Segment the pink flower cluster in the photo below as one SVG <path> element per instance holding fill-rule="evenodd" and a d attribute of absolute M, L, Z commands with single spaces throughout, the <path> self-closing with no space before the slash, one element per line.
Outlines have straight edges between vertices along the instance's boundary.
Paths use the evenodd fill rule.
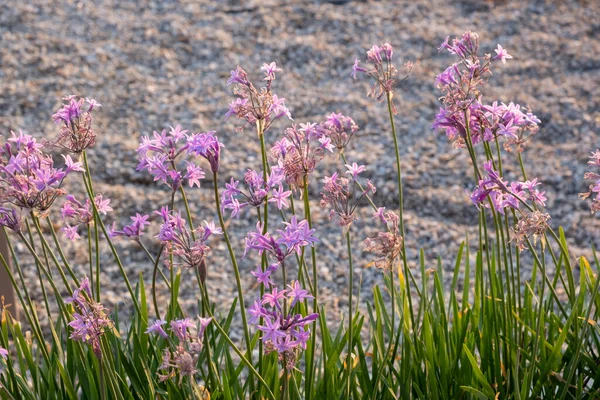
<path fill-rule="evenodd" d="M 541 206 L 545 206 L 546 197 L 544 192 L 539 191 L 536 187 L 541 184 L 537 179 L 530 180 L 523 182 L 508 182 L 503 180 L 499 173 L 495 170 L 491 161 L 487 161 L 484 166 L 487 176 L 479 181 L 478 185 L 472 193 L 470 193 L 470 197 L 474 205 L 478 206 L 482 205 L 489 208 L 491 204 L 496 211 L 504 215 L 506 208 L 519 209 L 520 203 L 530 201 Z"/>
<path fill-rule="evenodd" d="M 75 309 L 73 316 L 74 319 L 68 324 L 73 330 L 70 336 L 71 339 L 85 343 L 92 346 L 93 351 L 98 358 L 102 358 L 101 338 L 104 333 L 113 327 L 112 321 L 106 315 L 106 308 L 101 304 L 94 301 L 92 295 L 88 278 L 86 276 L 81 283 L 80 287 L 74 290 L 72 296 L 65 299 L 65 303 L 72 304 Z"/>
<path fill-rule="evenodd" d="M 235 84 L 234 93 L 238 98 L 231 102 L 226 117 L 234 116 L 245 121 L 245 124 L 239 129 L 242 129 L 248 125 L 253 125 L 260 124 L 262 132 L 266 131 L 272 124 L 277 119 L 285 117 L 292 119 L 291 114 L 285 103 L 285 99 L 280 97 L 272 92 L 271 88 L 272 84 L 276 77 L 276 72 L 282 71 L 274 61 L 269 64 L 264 63 L 261 68 L 265 76 L 264 80 L 266 83 L 265 87 L 258 89 L 251 83 L 245 70 L 238 66 L 234 71 L 232 69 L 230 78 L 227 82 L 228 85 Z"/>
<path fill-rule="evenodd" d="M 73 195 L 67 195 L 66 200 L 61 210 L 61 215 L 65 225 L 62 229 L 68 239 L 74 241 L 80 238 L 78 231 L 79 225 L 89 225 L 94 221 L 93 210 L 90 200 L 86 199 L 84 203 L 79 202 Z M 104 199 L 101 193 L 95 196 L 94 202 L 99 213 L 104 215 L 113 210 L 109 205 L 111 199 Z"/>
<path fill-rule="evenodd" d="M 287 289 L 279 290 L 273 283 L 270 278 L 271 273 L 277 268 L 276 264 L 263 271 L 259 268 L 254 273 L 259 283 L 267 284 L 269 289 L 260 300 L 256 300 L 248 311 L 251 317 L 249 322 L 256 325 L 263 334 L 261 339 L 265 345 L 267 353 L 277 351 L 279 355 L 279 360 L 285 363 L 285 367 L 289 370 L 293 369 L 296 364 L 300 349 L 305 350 L 307 342 L 310 336 L 310 330 L 304 327 L 318 318 L 318 314 L 313 313 L 305 317 L 294 311 L 297 303 L 314 297 L 301 287 L 298 281 L 292 281 Z M 262 318 L 264 323 L 259 323 Z"/>
<path fill-rule="evenodd" d="M 65 166 L 61 168 L 55 168 L 53 158 L 42 151 L 42 145 L 37 143 L 36 139 L 19 131 L 18 135 L 11 131 L 12 136 L 0 148 L 0 205 L 9 204 L 25 211 L 36 210 L 46 212 L 57 198 L 67 193 L 61 188 L 65 178 L 71 171 L 83 171 L 82 164 L 78 162 L 74 162 L 69 155 L 63 157 L 65 161 Z M 1 215 L 14 217 L 16 214 L 5 208 Z"/>
<path fill-rule="evenodd" d="M 464 147 L 469 140 L 475 145 L 483 141 L 491 141 L 501 137 L 506 139 L 504 146 L 508 150 L 522 151 L 525 144 L 538 130 L 539 119 L 530 112 L 524 112 L 521 106 L 511 103 L 507 104 L 495 102 L 491 105 L 487 105 L 481 102 L 481 87 L 485 85 L 486 79 L 491 73 L 491 65 L 493 61 L 499 61 L 503 63 L 512 58 L 502 46 L 498 45 L 495 58 L 486 53 L 483 57 L 479 57 L 479 38 L 477 34 L 472 32 L 466 32 L 462 37 L 454 39 L 450 45 L 448 37 L 438 50 L 447 50 L 452 54 L 459 57 L 459 61 L 450 66 L 442 73 L 437 76 L 435 81 L 437 86 L 443 93 L 442 101 L 444 105 L 440 110 L 436 117 L 433 128 L 444 132 L 456 147 Z"/>
<path fill-rule="evenodd" d="M 289 207 L 288 199 L 292 193 L 291 191 L 285 191 L 283 187 L 284 178 L 285 178 L 282 168 L 277 167 L 273 167 L 265 182 L 262 172 L 258 172 L 249 168 L 244 176 L 244 181 L 245 191 L 239 189 L 240 182 L 231 178 L 230 183 L 226 183 L 226 188 L 222 193 L 221 205 L 223 210 L 231 210 L 231 216 L 235 217 L 239 215 L 240 210 L 246 207 L 259 207 L 264 204 L 265 200 L 275 204 L 279 210 L 285 209 Z"/>
<path fill-rule="evenodd" d="M 222 230 L 211 223 L 204 221 L 204 226 L 196 228 L 193 232 L 186 227 L 186 221 L 182 218 L 180 214 L 168 209 L 168 207 L 164 207 L 159 211 L 154 212 L 161 217 L 163 222 L 157 237 L 166 247 L 165 258 L 165 262 L 170 269 L 174 265 L 182 265 L 187 268 L 200 269 L 202 274 L 206 272 L 205 257 L 210 250 L 207 242 L 210 236 L 216 234 L 223 234 Z M 173 255 L 178 262 L 170 260 Z"/>
<path fill-rule="evenodd" d="M 375 44 L 367 53 L 367 60 L 372 66 L 368 69 L 364 68 L 360 66 L 360 60 L 356 58 L 352 68 L 352 76 L 355 80 L 358 73 L 364 73 L 373 79 L 374 82 L 368 94 L 369 97 L 377 98 L 379 101 L 385 95 L 392 96 L 394 89 L 398 82 L 398 71 L 392 62 L 393 52 L 393 48 L 389 43 L 385 43 L 379 46 Z M 401 80 L 405 80 L 414 66 L 411 62 L 408 62 L 404 65 L 408 74 Z M 396 114 L 396 107 L 392 105 L 394 114 Z"/>
<path fill-rule="evenodd" d="M 78 154 L 95 144 L 96 140 L 96 133 L 92 125 L 92 111 L 96 108 L 103 107 L 96 100 L 79 98 L 73 94 L 62 99 L 66 102 L 53 116 L 53 120 L 61 126 L 57 142 L 58 145 L 70 152 Z"/>

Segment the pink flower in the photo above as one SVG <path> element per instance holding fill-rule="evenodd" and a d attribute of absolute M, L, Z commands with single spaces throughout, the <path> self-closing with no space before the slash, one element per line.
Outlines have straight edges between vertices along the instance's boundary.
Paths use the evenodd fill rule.
<path fill-rule="evenodd" d="M 504 64 L 506 64 L 506 60 L 509 59 L 513 59 L 513 56 L 509 55 L 506 49 L 504 49 L 499 43 L 496 50 L 495 48 L 496 55 L 497 54 L 494 58 L 495 60 L 499 59 Z"/>

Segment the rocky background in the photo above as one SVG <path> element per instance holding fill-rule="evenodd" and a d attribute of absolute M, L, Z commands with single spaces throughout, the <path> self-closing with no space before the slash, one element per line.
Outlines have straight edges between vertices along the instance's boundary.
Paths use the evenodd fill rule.
<path fill-rule="evenodd" d="M 365 97 L 369 85 L 365 79 L 353 81 L 349 72 L 355 57 L 362 58 L 371 45 L 386 42 L 394 44 L 396 63 L 415 62 L 415 70 L 396 95 L 398 110 L 397 122 L 404 171 L 408 250 L 410 259 L 416 261 L 419 248 L 423 248 L 431 268 L 440 254 L 449 278 L 458 246 L 465 236 L 476 237 L 477 212 L 464 192 L 474 186 L 467 151 L 452 148 L 447 139 L 430 129 L 439 104 L 433 78 L 455 60 L 449 55 L 436 52 L 444 38 L 472 30 L 480 34 L 482 51 L 491 53 L 499 42 L 515 57 L 504 66 L 497 65 L 485 93 L 485 101 L 517 102 L 532 109 L 542 122 L 540 131 L 524 154 L 529 173 L 543 182 L 554 227 L 564 226 L 575 255 L 590 255 L 589 243 L 600 245 L 599 221 L 576 195 L 590 184 L 583 180 L 588 154 L 600 145 L 600 21 L 600 3 L 596 1 L 334 1 L 198 1 L 187 3 L 171 0 L 126 1 L 8 0 L 0 2 L 0 133 L 21 129 L 40 138 L 54 138 L 58 130 L 50 119 L 64 95 L 75 94 L 97 99 L 103 106 L 94 119 L 99 141 L 89 154 L 97 190 L 111 198 L 115 211 L 104 219 L 122 226 L 134 212 L 152 212 L 168 202 L 166 188 L 154 183 L 148 174 L 136 172 L 136 150 L 140 136 L 178 124 L 193 131 L 217 130 L 225 146 L 219 187 L 231 176 L 241 179 L 247 167 L 260 168 L 259 144 L 253 131 L 236 132 L 237 121 L 223 119 L 233 93 L 226 83 L 230 70 L 240 64 L 258 81 L 261 63 L 275 61 L 284 69 L 275 83 L 275 92 L 285 97 L 296 122 L 320 121 L 332 111 L 351 115 L 362 129 L 347 153 L 349 161 L 367 164 L 367 175 L 379 189 L 374 200 L 389 209 L 395 209 L 394 154 L 385 105 Z M 318 246 L 320 285 L 331 317 L 344 310 L 347 290 L 347 259 L 338 225 L 327 221 L 326 212 L 318 210 L 321 178 L 343 167 L 335 155 L 325 158 L 309 188 L 320 242 Z M 214 242 L 209 261 L 208 291 L 223 312 L 234 296 L 235 286 L 224 242 Z M 373 284 L 382 281 L 380 270 L 362 269 L 367 262 L 362 252 L 362 240 L 377 231 L 366 206 L 352 229 L 355 242 L 354 257 L 364 297 L 370 295 Z M 108 307 L 127 308 L 125 289 L 109 251 L 103 251 L 103 297 Z M 213 182 L 206 179 L 201 188 L 187 191 L 197 220 L 216 220 L 212 197 Z M 133 278 L 141 271 L 148 280 L 153 267 L 134 243 L 117 239 L 122 258 Z M 231 221 L 230 229 L 240 257 L 245 233 L 254 226 L 255 213 L 246 211 L 240 220 Z M 186 270 L 180 299 L 188 311 L 194 312 L 198 292 L 191 274 Z M 87 269 L 86 240 L 67 245 L 67 252 L 83 275 Z M 250 273 L 258 259 L 254 256 L 240 261 L 248 299 L 256 293 Z M 277 141 L 287 122 L 280 121 L 269 131 L 267 142 Z M 159 245 L 152 237 L 159 225 L 155 222 L 144 240 L 153 253 Z M 38 284 L 31 264 L 24 263 L 33 288 Z M 76 193 L 83 192 L 75 178 L 68 187 Z M 509 155 L 508 172 L 518 170 L 514 158 Z"/>

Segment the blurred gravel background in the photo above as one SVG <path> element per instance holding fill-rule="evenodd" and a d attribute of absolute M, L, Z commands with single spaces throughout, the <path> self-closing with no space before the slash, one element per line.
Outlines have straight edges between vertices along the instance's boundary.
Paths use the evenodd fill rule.
<path fill-rule="evenodd" d="M 540 132 L 524 154 L 529 173 L 543 181 L 554 228 L 563 224 L 577 255 L 587 254 L 590 240 L 600 246 L 599 219 L 590 216 L 588 205 L 576 197 L 588 187 L 583 177 L 589 152 L 600 145 L 600 1 L 341 1 L 201 1 L 188 3 L 164 0 L 136 1 L 29 1 L 3 0 L 0 5 L 0 133 L 21 129 L 38 137 L 54 138 L 57 131 L 50 118 L 64 95 L 76 94 L 97 99 L 104 106 L 94 119 L 99 142 L 89 153 L 97 190 L 111 198 L 115 211 L 105 219 L 123 225 L 134 212 L 152 212 L 168 201 L 165 188 L 153 183 L 148 174 L 135 172 L 138 137 L 177 124 L 194 131 L 217 130 L 225 146 L 220 186 L 233 175 L 240 180 L 246 167 L 260 168 L 259 144 L 253 132 L 236 132 L 236 121 L 222 118 L 233 95 L 226 85 L 230 70 L 241 64 L 255 81 L 261 78 L 259 66 L 273 60 L 284 69 L 275 83 L 275 92 L 286 99 L 296 122 L 319 121 L 334 110 L 354 117 L 361 129 L 348 154 L 349 161 L 368 164 L 367 174 L 379 189 L 374 200 L 389 209 L 395 208 L 394 158 L 386 106 L 366 98 L 368 82 L 351 80 L 350 69 L 355 57 L 363 59 L 370 45 L 387 41 L 394 45 L 397 65 L 412 60 L 416 65 L 413 74 L 397 94 L 399 131 L 404 172 L 409 257 L 414 261 L 421 246 L 433 267 L 438 253 L 450 273 L 457 248 L 467 233 L 475 239 L 477 214 L 464 191 L 473 187 L 467 152 L 453 149 L 446 139 L 429 128 L 439 107 L 433 77 L 455 60 L 448 54 L 437 54 L 437 48 L 446 36 L 457 36 L 470 29 L 480 34 L 482 51 L 491 53 L 499 42 L 515 57 L 504 67 L 497 66 L 486 90 L 485 101 L 514 101 L 528 107 L 542 120 Z M 324 159 L 310 187 L 320 243 L 318 248 L 321 291 L 332 317 L 346 305 L 347 263 L 339 227 L 327 221 L 325 212 L 319 212 L 320 180 L 342 166 L 334 155 Z M 223 242 L 213 243 L 209 263 L 208 288 L 222 311 L 230 303 L 236 289 Z M 381 271 L 363 268 L 362 240 L 375 232 L 368 209 L 364 207 L 352 230 L 355 241 L 356 272 L 362 275 L 362 294 L 368 296 L 374 283 L 381 282 Z M 125 291 L 110 252 L 103 253 L 103 295 L 108 307 L 113 309 Z M 117 239 L 124 262 L 134 278 L 141 270 L 148 280 L 152 267 L 135 244 Z M 188 191 L 197 220 L 215 219 L 210 179 L 201 188 Z M 244 233 L 254 225 L 254 213 L 245 212 L 243 219 L 232 221 L 230 228 L 241 257 Z M 186 309 L 194 310 L 198 289 L 186 271 L 181 296 Z M 241 261 L 248 300 L 253 298 L 251 271 L 258 260 L 254 256 Z M 67 249 L 83 275 L 87 260 L 84 241 Z M 286 125 L 282 120 L 269 131 L 268 142 L 276 141 Z M 37 285 L 31 265 L 25 264 L 33 288 Z M 146 242 L 155 253 L 158 244 L 147 234 Z"/>

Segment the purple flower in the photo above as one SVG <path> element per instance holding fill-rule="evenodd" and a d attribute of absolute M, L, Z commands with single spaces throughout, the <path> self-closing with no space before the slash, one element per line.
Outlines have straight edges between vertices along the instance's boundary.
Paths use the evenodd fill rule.
<path fill-rule="evenodd" d="M 286 117 L 292 119 L 291 114 L 285 103 L 285 99 L 280 97 L 272 92 L 271 88 L 272 84 L 275 79 L 275 72 L 281 72 L 274 61 L 269 64 L 264 63 L 261 69 L 265 74 L 266 86 L 260 89 L 256 89 L 252 83 L 248 80 L 247 73 L 239 66 L 232 72 L 227 84 L 236 84 L 234 91 L 237 99 L 230 103 L 228 112 L 225 114 L 226 118 L 234 115 L 245 122 L 243 126 L 239 128 L 240 130 L 249 125 L 255 126 L 257 122 L 260 129 L 259 135 L 268 130 L 274 121 L 282 117 Z"/>
<path fill-rule="evenodd" d="M 272 62 L 269 64 L 264 63 L 262 67 L 261 68 L 262 71 L 264 71 L 266 76 L 264 80 L 271 81 L 275 79 L 275 72 L 280 72 L 283 70 L 280 68 L 278 68 L 275 62 Z"/>
<path fill-rule="evenodd" d="M 358 177 L 358 175 L 366 170 L 366 166 L 362 165 L 359 166 L 355 161 L 352 165 L 347 164 L 344 166 L 346 166 L 348 170 L 346 173 L 352 175 L 352 176 L 355 181 Z"/>
<path fill-rule="evenodd" d="M 291 195 L 293 191 L 284 191 L 283 187 L 281 184 L 278 189 L 274 189 L 272 195 L 272 197 L 267 201 L 271 202 L 275 202 L 278 209 L 280 210 L 289 208 L 289 204 L 287 200 Z"/>
<path fill-rule="evenodd" d="M 194 325 L 189 318 L 183 318 L 185 319 L 175 320 L 170 322 L 170 329 L 176 336 L 180 341 L 185 341 L 188 337 L 188 329 L 192 328 Z"/>
<path fill-rule="evenodd" d="M 166 246 L 166 250 L 164 254 L 165 261 L 169 267 L 176 265 L 182 265 L 188 268 L 194 268 L 202 270 L 206 268 L 205 262 L 205 258 L 211 248 L 205 243 L 212 234 L 222 234 L 221 230 L 216 228 L 214 224 L 206 222 L 204 227 L 199 227 L 194 230 L 194 235 L 186 226 L 186 221 L 182 218 L 180 214 L 169 210 L 168 207 L 164 207 L 159 211 L 154 212 L 162 217 L 163 222 L 156 237 Z"/>
<path fill-rule="evenodd" d="M 21 232 L 22 226 L 21 218 L 20 213 L 19 215 L 15 209 L 7 208 L 0 206 L 0 225 L 8 228 L 17 233 Z"/>
<path fill-rule="evenodd" d="M 167 334 L 162 327 L 162 325 L 166 324 L 165 320 L 158 319 L 160 320 L 157 320 L 149 326 L 145 333 L 150 334 L 156 334 L 166 339 L 168 336 Z"/>
<path fill-rule="evenodd" d="M 114 229 L 115 223 L 109 233 L 109 237 L 125 236 L 132 239 L 139 240 L 140 237 L 145 226 L 150 224 L 148 221 L 149 216 L 136 213 L 136 215 L 129 218 L 134 222 L 132 224 L 124 226 L 122 230 L 118 231 Z"/>
<path fill-rule="evenodd" d="M 69 165 L 67 169 L 55 168 L 52 157 L 42 152 L 41 147 L 34 138 L 21 132 L 17 135 L 11 131 L 12 136 L 0 148 L 0 204 L 10 203 L 18 208 L 30 210 L 34 209 L 44 212 L 48 210 L 56 198 L 65 194 L 62 185 L 65 178 L 71 171 L 78 169 L 77 163 L 73 163 L 66 158 Z"/>
<path fill-rule="evenodd" d="M 367 72 L 367 70 L 359 66 L 360 60 L 357 58 L 355 58 L 354 64 L 353 64 L 351 76 L 354 78 L 355 80 L 358 72 L 365 73 Z"/>
<path fill-rule="evenodd" d="M 1 347 L 0 348 L 0 357 L 4 359 L 7 359 L 9 354 L 8 350 Z"/>
<path fill-rule="evenodd" d="M 85 278 L 78 289 L 74 290 L 72 297 L 66 298 L 65 303 L 72 304 L 75 309 L 73 316 L 73 320 L 68 324 L 73 330 L 70 336 L 71 339 L 91 345 L 95 355 L 99 360 L 102 356 L 101 342 L 101 336 L 113 327 L 112 321 L 106 315 L 106 308 L 93 300 L 89 284 L 89 280 Z"/>
<path fill-rule="evenodd" d="M 94 219 L 93 209 L 90 201 L 87 198 L 83 204 L 77 200 L 71 195 L 67 195 L 66 200 L 61 210 L 61 216 L 65 225 L 62 229 L 68 239 L 72 241 L 79 239 L 78 228 L 79 225 L 90 225 Z M 104 199 L 102 194 L 97 194 L 94 200 L 98 212 L 105 215 L 109 212 L 114 210 L 109 206 L 111 199 Z"/>
<path fill-rule="evenodd" d="M 317 164 L 323 157 L 325 148 L 331 152 L 331 146 L 325 141 L 319 140 L 325 135 L 322 129 L 318 129 L 316 124 L 308 123 L 306 124 L 301 124 L 299 129 L 297 125 L 287 128 L 284 132 L 284 138 L 271 148 L 271 154 L 277 161 L 281 169 L 285 182 L 294 189 L 299 189 L 304 188 L 304 184 L 308 177 L 314 170 Z"/>
<path fill-rule="evenodd" d="M 53 116 L 54 122 L 61 125 L 60 132 L 56 144 L 70 152 L 78 154 L 95 144 L 96 140 L 96 133 L 92 125 L 92 111 L 103 106 L 94 99 L 77 98 L 77 96 L 71 95 L 62 99 L 66 102 Z M 83 105 L 87 103 L 87 110 Z"/>
<path fill-rule="evenodd" d="M 261 206 L 266 202 L 275 202 L 279 210 L 290 207 L 286 199 L 291 195 L 291 191 L 284 191 L 282 185 L 284 177 L 283 173 L 279 167 L 272 167 L 271 174 L 267 175 L 266 183 L 263 177 L 263 172 L 248 169 L 244 176 L 244 181 L 245 191 L 239 189 L 239 182 L 231 178 L 230 183 L 226 183 L 226 189 L 222 192 L 221 201 L 221 206 L 222 210 L 230 209 L 233 217 L 237 216 L 241 209 L 247 207 L 253 207 L 257 208 Z M 273 191 L 273 198 L 268 199 L 269 191 Z"/>
<path fill-rule="evenodd" d="M 219 168 L 220 155 L 221 149 L 225 146 L 219 142 L 215 131 L 209 131 L 211 132 L 193 134 L 188 137 L 188 146 L 189 144 L 188 154 L 196 155 L 202 157 L 208 161 L 213 173 L 217 173 Z"/>
<path fill-rule="evenodd" d="M 174 191 L 178 190 L 184 180 L 187 180 L 189 186 L 200 186 L 199 180 L 204 178 L 204 173 L 200 167 L 188 160 L 184 160 L 186 171 L 179 170 L 182 166 L 179 160 L 184 155 L 198 155 L 191 151 L 192 143 L 197 134 L 187 135 L 188 131 L 181 129 L 180 124 L 175 127 L 170 127 L 169 133 L 165 130 L 159 133 L 154 131 L 152 140 L 147 136 L 142 137 L 142 141 L 137 151 L 138 155 L 139 163 L 137 167 L 137 171 L 147 170 L 153 176 L 155 181 L 162 181 Z"/>
<path fill-rule="evenodd" d="M 314 298 L 303 289 L 297 281 L 293 281 L 286 289 L 280 290 L 276 287 L 272 287 L 270 292 L 264 293 L 262 300 L 256 300 L 248 310 L 250 317 L 250 323 L 257 325 L 257 329 L 263 333 L 261 339 L 265 345 L 266 352 L 278 351 L 279 355 L 279 360 L 283 362 L 286 369 L 293 369 L 297 360 L 297 350 L 306 349 L 306 344 L 310 336 L 310 331 L 304 327 L 318 318 L 318 314 L 302 315 L 293 312 L 297 303 L 307 299 Z M 285 315 L 281 302 L 290 302 Z M 258 322 L 262 319 L 262 323 Z"/>
<path fill-rule="evenodd" d="M 330 139 L 333 144 L 340 152 L 347 146 L 354 134 L 358 129 L 358 127 L 352 118 L 343 115 L 338 113 L 332 113 L 327 117 L 326 121 L 318 126 L 318 129 L 323 136 L 320 140 L 324 138 Z M 329 148 L 326 148 L 330 151 L 333 151 Z"/>
<path fill-rule="evenodd" d="M 490 207 L 490 203 L 493 208 L 503 216 L 506 208 L 518 209 L 520 204 L 530 200 L 537 204 L 544 206 L 546 201 L 545 192 L 538 191 L 535 187 L 539 185 L 537 178 L 531 181 L 521 182 L 506 182 L 494 168 L 492 162 L 488 161 L 484 165 L 487 176 L 480 180 L 476 188 L 470 195 L 471 200 L 475 206 L 481 206 Z"/>
<path fill-rule="evenodd" d="M 258 283 L 262 284 L 266 286 L 268 285 L 269 286 L 274 284 L 270 277 L 273 270 L 271 267 L 267 268 L 264 272 L 261 267 L 262 266 L 258 266 L 256 270 L 251 272 L 252 275 L 256 277 Z M 277 265 L 278 264 L 273 264 L 276 269 Z"/>
<path fill-rule="evenodd" d="M 293 216 L 289 222 L 285 223 L 285 229 L 277 231 L 279 235 L 277 239 L 268 233 L 262 234 L 262 223 L 257 223 L 255 231 L 249 232 L 246 238 L 246 245 L 244 257 L 249 250 L 257 250 L 259 254 L 266 252 L 280 263 L 284 261 L 288 256 L 294 253 L 300 254 L 304 246 L 312 246 L 318 241 L 314 235 L 315 229 L 310 229 L 306 220 L 298 221 L 297 217 Z"/>

